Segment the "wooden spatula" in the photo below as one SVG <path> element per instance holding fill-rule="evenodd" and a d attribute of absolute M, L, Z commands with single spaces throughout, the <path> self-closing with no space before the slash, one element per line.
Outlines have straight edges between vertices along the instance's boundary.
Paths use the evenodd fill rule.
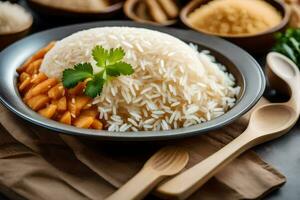
<path fill-rule="evenodd" d="M 178 147 L 165 147 L 152 156 L 146 163 L 140 172 L 139 172 L 130 180 L 117 191 L 107 198 L 107 200 L 136 200 L 141 199 L 147 195 L 157 184 L 165 178 L 169 176 L 174 175 L 182 170 L 187 163 L 189 158 L 188 152 Z"/>
<path fill-rule="evenodd" d="M 160 196 L 167 199 L 186 199 L 221 169 L 240 154 L 252 147 L 261 143 L 271 140 L 280 136 L 287 132 L 296 123 L 299 116 L 300 101 L 299 84 L 299 71 L 295 64 L 286 57 L 276 53 L 272 53 L 268 55 L 268 64 L 275 74 L 281 77 L 289 86 L 292 92 L 290 100 L 286 103 L 274 104 L 271 103 L 257 108 L 252 112 L 248 127 L 242 134 L 220 150 L 191 168 L 159 186 L 157 191 Z"/>

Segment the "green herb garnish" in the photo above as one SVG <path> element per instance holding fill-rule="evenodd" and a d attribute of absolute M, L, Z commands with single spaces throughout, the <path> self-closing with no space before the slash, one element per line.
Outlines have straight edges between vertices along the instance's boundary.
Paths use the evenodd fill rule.
<path fill-rule="evenodd" d="M 290 28 L 291 29 L 287 29 L 284 33 L 278 33 L 275 35 L 276 41 L 276 43 L 273 49 L 275 51 L 285 55 L 291 59 L 299 68 L 300 66 L 300 29 L 296 29 Z"/>
<path fill-rule="evenodd" d="M 103 86 L 107 80 L 111 77 L 116 77 L 122 75 L 131 75 L 134 71 L 131 65 L 122 61 L 125 55 L 124 51 L 121 47 L 119 48 L 107 50 L 102 47 L 97 45 L 92 51 L 93 58 L 96 62 L 96 64 L 101 70 L 100 72 L 95 74 L 92 67 L 91 63 L 83 63 L 77 64 L 71 69 L 67 69 L 63 71 L 63 77 L 62 81 L 64 86 L 69 89 L 74 87 L 80 82 L 89 79 L 86 86 L 85 91 L 84 90 L 85 95 L 89 96 L 93 98 L 101 94 Z"/>

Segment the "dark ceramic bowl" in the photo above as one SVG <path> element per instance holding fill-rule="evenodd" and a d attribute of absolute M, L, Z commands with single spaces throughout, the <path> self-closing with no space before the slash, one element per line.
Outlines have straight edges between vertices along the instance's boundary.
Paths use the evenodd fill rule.
<path fill-rule="evenodd" d="M 233 36 L 214 34 L 198 28 L 189 23 L 188 18 L 189 14 L 198 8 L 205 4 L 213 0 L 193 0 L 185 6 L 181 11 L 180 16 L 181 21 L 188 27 L 197 31 L 203 33 L 216 36 L 219 36 L 229 41 L 234 43 L 239 46 L 251 53 L 258 54 L 265 53 L 272 48 L 275 42 L 274 33 L 283 31 L 287 28 L 291 13 L 290 9 L 281 1 L 277 0 L 264 0 L 267 2 L 279 11 L 282 16 L 282 21 L 278 25 L 263 32 L 251 35 L 247 35 Z"/>
<path fill-rule="evenodd" d="M 0 73 L 2 77 L 0 80 L 0 100 L 7 108 L 19 116 L 33 123 L 53 130 L 72 135 L 83 136 L 96 139 L 116 141 L 142 141 L 157 140 L 174 139 L 202 134 L 212 130 L 220 128 L 232 122 L 244 114 L 258 102 L 265 88 L 265 80 L 263 72 L 257 62 L 247 53 L 238 47 L 230 43 L 218 38 L 197 33 L 193 31 L 189 31 L 145 25 L 127 21 L 106 21 L 104 22 L 99 22 L 75 25 L 57 28 L 35 34 L 17 42 L 0 53 Z M 59 40 L 75 32 L 85 29 L 106 26 L 120 26 L 143 27 L 156 30 L 167 33 L 179 38 L 187 43 L 191 42 L 199 46 L 200 49 L 209 49 L 220 63 L 225 65 L 228 69 L 237 79 L 237 84 L 242 88 L 236 104 L 233 108 L 223 115 L 217 118 L 207 122 L 189 127 L 165 131 L 118 132 L 103 131 L 88 129 L 82 129 L 62 124 L 45 118 L 39 115 L 26 106 L 21 99 L 16 86 L 17 76 L 16 69 L 31 55 L 36 51 L 51 41 L 55 40 Z"/>
<path fill-rule="evenodd" d="M 10 44 L 22 38 L 27 35 L 30 31 L 31 27 L 31 24 L 29 27 L 24 30 L 18 32 L 6 34 L 0 34 L 0 51 Z"/>

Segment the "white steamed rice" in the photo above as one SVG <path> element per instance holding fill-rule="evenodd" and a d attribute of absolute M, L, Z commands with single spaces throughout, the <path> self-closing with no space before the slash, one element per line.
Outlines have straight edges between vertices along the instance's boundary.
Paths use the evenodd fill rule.
<path fill-rule="evenodd" d="M 43 62 L 40 70 L 50 77 L 57 77 L 61 78 L 63 70 L 81 62 L 93 62 L 94 70 L 98 70 L 91 56 L 91 51 L 95 45 L 101 45 L 105 48 L 113 48 L 122 47 L 126 53 L 124 61 L 131 64 L 136 72 L 129 76 L 122 76 L 115 78 L 104 86 L 102 94 L 94 99 L 93 104 L 97 105 L 100 113 L 100 118 L 105 120 L 109 131 L 167 130 L 182 127 L 186 127 L 210 120 L 223 114 L 234 106 L 240 88 L 235 86 L 235 81 L 233 76 L 225 71 L 226 69 L 223 65 L 216 63 L 215 59 L 206 51 L 198 52 L 196 46 L 187 44 L 172 36 L 159 32 L 140 28 L 118 27 L 106 27 L 87 30 L 76 33 L 58 42 L 53 49 L 48 52 Z"/>
<path fill-rule="evenodd" d="M 21 6 L 17 4 L 13 4 L 9 2 L 1 2 L 0 0 L 0 34 L 6 34 L 18 32 L 22 31 L 26 29 L 31 25 L 32 21 L 33 20 L 31 15 Z"/>

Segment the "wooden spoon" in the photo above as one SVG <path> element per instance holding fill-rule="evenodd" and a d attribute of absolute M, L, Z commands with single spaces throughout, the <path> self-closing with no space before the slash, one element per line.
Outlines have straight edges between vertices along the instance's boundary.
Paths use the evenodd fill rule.
<path fill-rule="evenodd" d="M 155 186 L 165 178 L 176 174 L 182 170 L 185 166 L 189 160 L 189 156 L 187 152 L 181 148 L 177 147 L 165 147 L 152 156 L 146 163 L 140 172 L 139 172 L 130 180 L 117 191 L 107 198 L 107 200 L 136 200 L 141 199 L 147 195 Z"/>
<path fill-rule="evenodd" d="M 299 70 L 288 58 L 276 53 L 270 53 L 267 58 L 268 64 L 274 72 L 278 76 L 285 80 L 290 87 L 292 92 L 291 98 L 288 102 L 284 103 L 269 104 L 259 107 L 252 112 L 247 129 L 239 136 L 220 150 L 186 171 L 179 175 L 164 183 L 157 188 L 158 195 L 164 198 L 171 199 L 186 199 L 227 164 L 242 153 L 250 148 L 259 144 L 276 138 L 288 132 L 298 120 L 299 114 L 299 91 L 296 86 L 299 84 Z"/>

